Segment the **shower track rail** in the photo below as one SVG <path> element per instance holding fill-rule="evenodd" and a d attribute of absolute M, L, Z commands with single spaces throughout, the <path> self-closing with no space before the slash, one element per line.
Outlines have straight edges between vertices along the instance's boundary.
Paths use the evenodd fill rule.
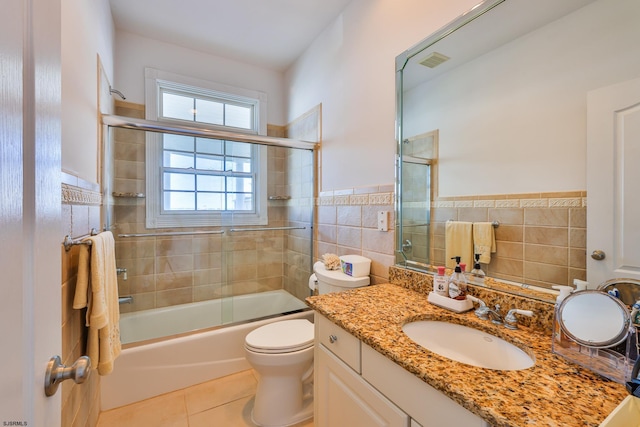
<path fill-rule="evenodd" d="M 111 115 L 101 115 L 103 125 L 121 128 L 171 134 L 227 140 L 279 147 L 314 150 L 320 146 L 317 143 L 284 138 L 273 137 L 261 135 L 246 134 L 224 131 L 206 126 L 187 126 L 175 124 Z"/>
<path fill-rule="evenodd" d="M 150 237 L 173 236 L 189 235 L 220 234 L 224 234 L 225 230 L 216 230 L 214 231 L 196 231 L 174 232 L 147 233 L 127 234 L 118 234 L 118 237 L 122 238 L 141 237 Z"/>
<path fill-rule="evenodd" d="M 122 238 L 141 237 L 154 237 L 171 236 L 192 235 L 215 234 L 224 234 L 226 230 L 216 230 L 214 231 L 196 231 L 174 232 L 149 233 L 127 234 L 118 234 L 118 237 Z M 290 227 L 275 227 L 253 228 L 234 228 L 227 230 L 230 232 L 257 231 L 291 230 L 303 230 L 307 228 L 303 226 L 292 226 Z"/>

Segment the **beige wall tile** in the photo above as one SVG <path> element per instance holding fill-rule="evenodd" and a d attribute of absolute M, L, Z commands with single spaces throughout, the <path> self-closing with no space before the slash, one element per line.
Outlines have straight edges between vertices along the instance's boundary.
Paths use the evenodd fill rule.
<path fill-rule="evenodd" d="M 500 241 L 496 246 L 497 250 L 502 258 L 507 258 L 517 260 L 524 260 L 524 247 L 523 243 L 519 242 Z M 492 254 L 492 259 L 496 255 Z"/>
<path fill-rule="evenodd" d="M 523 242 L 524 236 L 524 227 L 522 226 L 501 224 L 498 228 L 495 229 L 495 236 L 496 242 L 500 241 L 517 242 Z"/>
<path fill-rule="evenodd" d="M 550 284 L 568 285 L 568 268 L 565 266 L 561 266 L 531 262 L 525 262 L 524 275 L 524 279 L 526 283 L 544 282 L 547 286 Z"/>
<path fill-rule="evenodd" d="M 336 206 L 318 206 L 317 213 L 317 220 L 318 224 L 322 224 L 337 225 L 337 211 Z"/>
<path fill-rule="evenodd" d="M 156 274 L 156 292 L 164 291 L 174 289 L 191 287 L 193 283 L 193 272 L 190 268 L 189 270 L 178 272 L 170 272 L 166 273 Z"/>
<path fill-rule="evenodd" d="M 565 208 L 556 208 L 552 209 L 546 208 L 525 208 L 524 213 L 525 225 L 546 226 L 557 226 L 564 227 L 568 226 L 569 214 L 569 209 Z"/>
<path fill-rule="evenodd" d="M 586 228 L 569 228 L 569 246 L 573 248 L 586 248 L 586 238 L 587 232 Z"/>
<path fill-rule="evenodd" d="M 524 256 L 527 262 L 533 262 L 563 266 L 567 266 L 569 261 L 569 251 L 567 247 L 563 247 L 529 244 L 525 244 Z"/>
<path fill-rule="evenodd" d="M 178 272 L 193 271 L 193 257 L 190 255 L 174 255 L 172 256 L 162 256 L 156 257 L 155 262 L 156 266 L 155 270 L 156 274 L 173 273 Z"/>
<path fill-rule="evenodd" d="M 337 226 L 337 242 L 338 246 L 344 246 L 352 248 L 361 248 L 362 236 L 362 229 L 355 227 L 349 227 Z"/>
<path fill-rule="evenodd" d="M 488 209 L 488 220 L 495 221 L 499 221 L 500 226 L 505 225 L 520 225 L 524 224 L 524 210 L 520 208 L 515 209 L 507 208 L 502 209 Z"/>
<path fill-rule="evenodd" d="M 337 216 L 336 221 L 337 225 L 342 226 L 349 226 L 360 227 L 362 224 L 362 210 L 361 206 L 337 206 Z"/>
<path fill-rule="evenodd" d="M 524 239 L 525 243 L 561 246 L 568 246 L 568 229 L 565 227 L 548 227 L 526 226 L 524 232 Z"/>
<path fill-rule="evenodd" d="M 480 222 L 484 222 L 488 220 L 488 208 L 458 208 L 458 220 L 461 221 Z"/>

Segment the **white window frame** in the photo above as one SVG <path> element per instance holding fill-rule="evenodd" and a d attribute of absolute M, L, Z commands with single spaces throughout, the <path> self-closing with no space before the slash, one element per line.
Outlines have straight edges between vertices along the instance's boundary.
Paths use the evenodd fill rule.
<path fill-rule="evenodd" d="M 187 124 L 191 127 L 211 128 L 248 134 L 266 135 L 266 93 L 234 87 L 204 80 L 187 77 L 150 68 L 145 68 L 145 93 L 146 119 L 149 120 Z M 172 228 L 214 226 L 263 225 L 268 224 L 267 209 L 267 151 L 265 146 L 253 145 L 252 153 L 254 158 L 253 165 L 255 171 L 254 210 L 250 212 L 238 211 L 187 211 L 162 211 L 163 196 L 162 191 L 162 133 L 146 132 L 146 228 Z M 172 89 L 187 92 L 194 95 L 211 95 L 237 102 L 253 104 L 254 112 L 253 130 L 240 129 L 161 117 L 160 112 L 161 89 Z"/>

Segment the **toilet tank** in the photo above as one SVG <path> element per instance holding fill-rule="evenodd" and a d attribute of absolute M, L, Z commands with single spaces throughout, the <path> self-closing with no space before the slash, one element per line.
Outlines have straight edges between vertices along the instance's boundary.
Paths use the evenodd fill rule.
<path fill-rule="evenodd" d="M 317 289 L 319 294 L 324 294 L 332 292 L 339 292 L 355 288 L 366 286 L 370 285 L 369 268 L 367 268 L 366 275 L 358 277 L 354 277 L 344 273 L 342 270 L 327 270 L 323 262 L 319 261 L 314 264 L 314 272 L 317 278 Z M 364 266 L 359 266 L 359 273 L 362 274 Z M 356 260 L 360 262 L 364 260 Z M 352 262 L 355 259 L 351 258 Z M 363 257 L 358 257 L 361 258 L 367 259 Z"/>

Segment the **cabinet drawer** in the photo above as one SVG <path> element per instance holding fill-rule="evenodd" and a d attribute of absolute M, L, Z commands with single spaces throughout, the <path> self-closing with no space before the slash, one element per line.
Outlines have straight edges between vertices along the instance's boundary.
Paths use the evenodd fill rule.
<path fill-rule="evenodd" d="M 315 336 L 318 343 L 323 345 L 340 359 L 357 372 L 361 373 L 360 358 L 360 341 L 355 337 L 320 314 L 316 313 L 315 324 Z"/>
<path fill-rule="evenodd" d="M 362 349 L 362 377 L 398 406 L 420 425 L 427 427 L 457 426 L 474 427 L 489 427 L 488 423 L 455 402 L 439 391 L 425 383 L 417 377 L 385 357 L 364 343 Z"/>

